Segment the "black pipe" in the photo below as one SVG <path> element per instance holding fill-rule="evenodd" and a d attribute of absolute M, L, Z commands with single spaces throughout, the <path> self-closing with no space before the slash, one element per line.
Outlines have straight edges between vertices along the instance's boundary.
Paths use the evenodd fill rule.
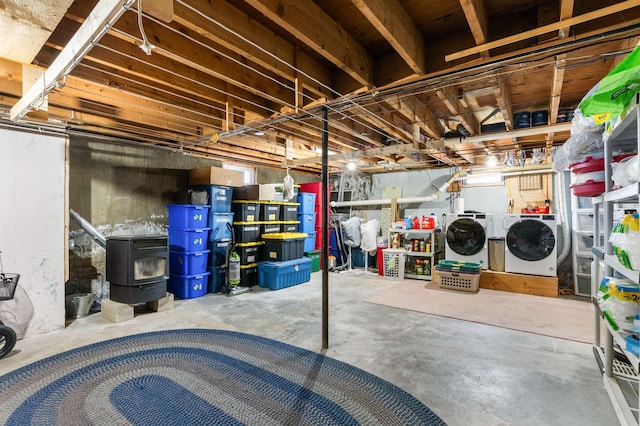
<path fill-rule="evenodd" d="M 328 110 L 326 106 L 322 106 L 322 111 L 322 199 L 322 260 L 323 264 L 322 279 L 322 348 L 327 349 L 329 344 L 328 341 L 328 281 L 328 259 L 329 237 L 329 230 L 328 226 L 329 222 L 328 211 L 329 204 L 328 195 Z"/>

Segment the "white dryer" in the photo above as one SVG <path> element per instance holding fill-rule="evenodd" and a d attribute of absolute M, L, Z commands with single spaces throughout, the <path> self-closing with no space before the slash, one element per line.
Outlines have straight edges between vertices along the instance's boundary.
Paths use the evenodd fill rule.
<path fill-rule="evenodd" d="M 482 263 L 482 269 L 488 269 L 488 242 L 489 232 L 492 232 L 492 215 L 481 213 L 469 213 L 449 216 L 446 230 L 445 247 L 445 259 L 469 262 Z"/>
<path fill-rule="evenodd" d="M 556 276 L 557 262 L 556 245 L 556 222 L 555 215 L 545 214 L 514 214 L 505 216 L 506 237 L 505 242 L 505 272 L 550 276 Z"/>

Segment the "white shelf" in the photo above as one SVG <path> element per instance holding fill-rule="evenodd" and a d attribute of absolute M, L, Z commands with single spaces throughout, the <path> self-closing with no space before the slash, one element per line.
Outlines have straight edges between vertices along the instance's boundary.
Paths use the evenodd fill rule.
<path fill-rule="evenodd" d="M 637 379 L 639 368 L 639 357 L 626 350 L 626 342 L 623 335 L 618 331 L 614 330 L 606 319 L 602 318 L 608 330 L 613 336 L 614 340 L 622 350 L 629 361 L 629 363 L 635 371 L 635 378 Z M 634 377 L 630 374 L 619 374 L 630 378 Z"/>
<path fill-rule="evenodd" d="M 640 414 L 638 405 L 639 401 L 638 388 L 638 378 L 631 375 L 631 366 L 614 358 L 612 362 L 612 376 L 603 375 L 603 380 L 604 386 L 611 400 L 621 425 L 628 426 L 638 425 L 638 417 Z M 594 354 L 601 369 L 604 368 L 605 360 L 605 355 L 601 348 L 594 348 Z"/>
<path fill-rule="evenodd" d="M 627 186 L 610 192 L 604 195 L 605 201 L 610 201 L 619 203 L 630 202 L 637 202 L 640 191 L 640 181 L 635 183 Z"/>
<path fill-rule="evenodd" d="M 432 234 L 437 231 L 434 229 L 429 230 L 425 229 L 395 229 L 391 228 L 390 227 L 389 232 L 394 233 L 405 234 L 405 235 L 410 234 L 427 235 Z"/>
<path fill-rule="evenodd" d="M 638 425 L 640 413 L 639 408 L 640 397 L 639 392 L 638 357 L 627 351 L 623 332 L 613 330 L 607 320 L 602 317 L 602 313 L 598 311 L 600 315 L 595 315 L 595 341 L 600 342 L 599 332 L 602 320 L 606 325 L 606 332 L 604 348 L 596 351 L 597 360 L 603 371 L 603 382 L 615 409 L 620 423 L 624 425 Z M 623 149 L 628 152 L 635 151 L 637 155 L 640 150 L 640 108 L 638 104 L 640 93 L 634 99 L 635 104 L 624 119 L 618 124 L 604 143 L 604 152 L 605 164 L 611 162 L 614 150 Z M 608 191 L 592 201 L 596 211 L 601 208 L 604 213 L 605 223 L 599 231 L 606 239 L 611 230 L 616 205 L 628 203 L 633 204 L 636 209 L 640 198 L 640 183 L 635 183 L 616 190 L 612 190 L 611 167 L 605 167 L 605 185 Z M 636 283 L 640 283 L 640 271 L 632 271 L 622 266 L 613 253 L 612 245 L 607 243 L 600 247 L 592 247 L 593 255 L 604 261 L 606 274 L 616 271 Z M 621 348 L 630 363 L 623 363 L 616 358 L 614 343 Z"/>
<path fill-rule="evenodd" d="M 422 257 L 427 258 L 431 258 L 435 255 L 439 253 L 438 251 L 436 252 L 422 252 L 408 251 L 406 252 L 407 256 Z"/>
<path fill-rule="evenodd" d="M 410 251 L 404 251 L 406 255 L 406 262 L 408 263 L 410 258 L 414 258 L 430 259 L 429 266 L 433 274 L 436 261 L 441 254 L 441 250 L 433 250 L 434 244 L 438 245 L 441 232 L 437 229 L 399 229 L 389 228 L 387 236 L 389 242 L 391 239 L 391 234 L 397 234 L 403 236 L 405 239 L 405 244 L 407 243 L 406 239 L 413 237 L 428 236 L 430 240 L 431 248 L 430 252 Z M 404 277 L 406 278 L 430 281 L 432 280 L 432 275 L 420 274 L 412 274 L 406 270 L 414 271 L 413 267 L 408 269 L 405 263 L 405 270 Z"/>
<path fill-rule="evenodd" d="M 617 259 L 615 255 L 609 255 L 605 254 L 604 259 L 606 264 L 610 266 L 615 270 L 627 278 L 637 283 L 640 282 L 640 271 L 631 270 L 623 266 Z"/>
<path fill-rule="evenodd" d="M 576 257 L 582 257 L 586 258 L 593 259 L 594 253 L 593 255 L 592 251 L 577 251 L 575 254 Z"/>
<path fill-rule="evenodd" d="M 608 139 L 609 143 L 616 146 L 627 144 L 629 142 L 635 142 L 637 145 L 637 128 L 638 124 L 637 120 L 638 112 L 640 105 L 636 104 L 628 113 L 624 120 L 615 127 Z"/>
<path fill-rule="evenodd" d="M 595 257 L 601 260 L 605 259 L 604 258 L 605 252 L 603 248 L 601 247 L 592 246 L 591 251 Z"/>
<path fill-rule="evenodd" d="M 430 281 L 432 280 L 432 276 L 430 275 L 421 275 L 406 273 L 405 271 L 405 278 L 417 279 L 421 280 Z"/>

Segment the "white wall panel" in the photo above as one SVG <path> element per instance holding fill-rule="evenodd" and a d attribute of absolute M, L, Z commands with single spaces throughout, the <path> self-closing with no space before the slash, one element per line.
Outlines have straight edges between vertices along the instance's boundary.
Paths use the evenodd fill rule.
<path fill-rule="evenodd" d="M 0 249 L 4 271 L 20 274 L 19 287 L 13 300 L 0 302 L 0 320 L 15 329 L 19 337 L 35 336 L 63 328 L 65 324 L 64 288 L 65 210 L 65 139 L 62 137 L 0 129 Z"/>

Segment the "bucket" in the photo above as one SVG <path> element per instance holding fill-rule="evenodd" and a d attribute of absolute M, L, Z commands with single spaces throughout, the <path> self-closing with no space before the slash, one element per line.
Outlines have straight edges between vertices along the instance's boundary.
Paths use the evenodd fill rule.
<path fill-rule="evenodd" d="M 504 263 L 505 259 L 505 237 L 493 237 L 488 239 L 488 256 L 489 268 L 491 271 L 495 271 L 504 272 L 505 267 Z"/>
<path fill-rule="evenodd" d="M 65 301 L 66 316 L 69 318 L 80 318 L 88 316 L 91 307 L 93 303 L 97 298 L 95 294 L 91 293 L 80 293 L 66 296 Z"/>

